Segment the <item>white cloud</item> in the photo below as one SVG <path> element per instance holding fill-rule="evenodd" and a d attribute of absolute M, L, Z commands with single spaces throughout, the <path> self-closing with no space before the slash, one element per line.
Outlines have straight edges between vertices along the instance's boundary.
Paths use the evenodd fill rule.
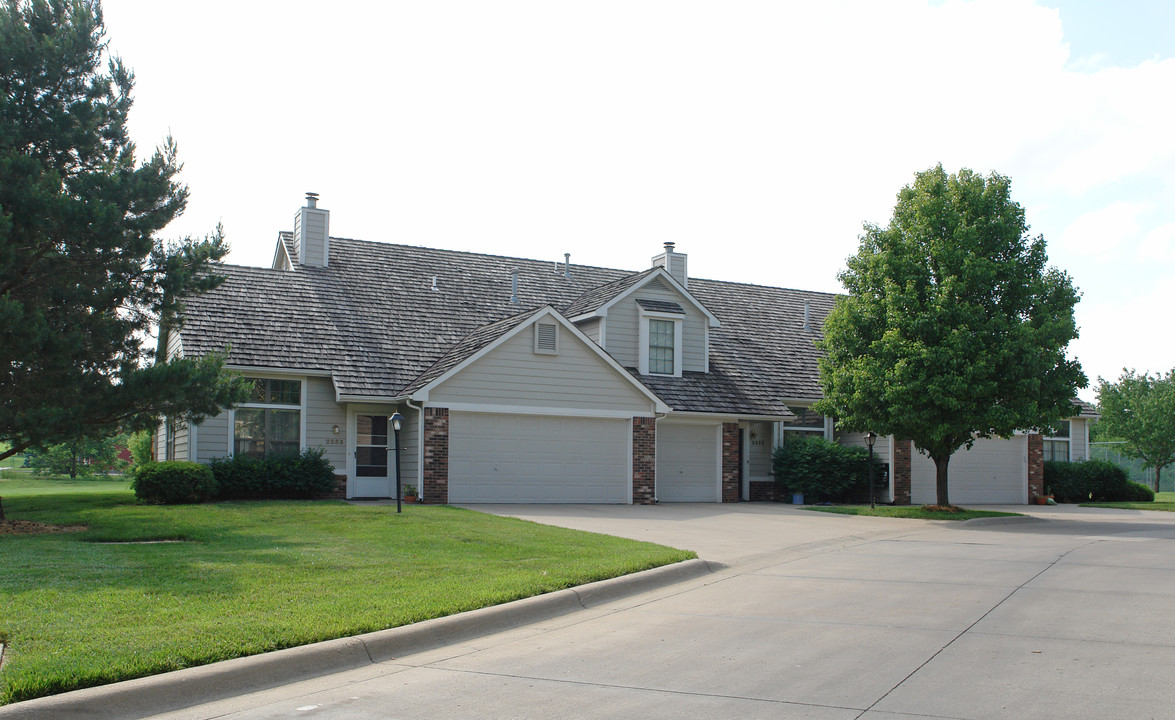
<path fill-rule="evenodd" d="M 1168 223 L 1155 228 L 1148 232 L 1139 246 L 1138 251 L 1138 260 L 1143 263 L 1164 262 L 1175 263 L 1175 223 Z"/>
<path fill-rule="evenodd" d="M 1113 254 L 1128 240 L 1136 236 L 1139 230 L 1139 216 L 1151 209 L 1150 205 L 1144 203 L 1116 202 L 1109 206 L 1083 214 L 1074 219 L 1061 235 L 1059 246 L 1069 253 L 1099 257 L 1109 256 Z"/>

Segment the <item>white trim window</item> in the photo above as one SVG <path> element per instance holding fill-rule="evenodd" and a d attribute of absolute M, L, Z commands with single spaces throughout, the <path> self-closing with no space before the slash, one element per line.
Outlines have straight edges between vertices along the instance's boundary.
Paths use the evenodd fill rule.
<path fill-rule="evenodd" d="M 1056 429 L 1046 430 L 1043 442 L 1043 461 L 1071 461 L 1071 426 L 1069 421 L 1062 421 Z"/>
<path fill-rule="evenodd" d="M 233 416 L 232 452 L 234 456 L 266 457 L 280 455 L 296 454 L 301 450 L 302 438 L 302 400 L 305 395 L 302 380 L 263 378 L 252 378 L 254 385 L 250 399 L 235 409 Z"/>
<path fill-rule="evenodd" d="M 683 317 L 678 314 L 642 311 L 640 322 L 640 374 L 653 374 L 682 377 L 682 335 Z"/>

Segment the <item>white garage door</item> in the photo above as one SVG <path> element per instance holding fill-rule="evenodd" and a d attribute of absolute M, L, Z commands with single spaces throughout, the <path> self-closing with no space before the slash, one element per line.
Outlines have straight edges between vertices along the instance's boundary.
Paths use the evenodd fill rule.
<path fill-rule="evenodd" d="M 996 438 L 978 440 L 970 451 L 957 451 L 951 458 L 948 468 L 950 501 L 954 504 L 1022 504 L 1027 503 L 1027 437 L 1020 435 L 1007 440 Z M 936 503 L 937 494 L 934 463 L 927 457 L 915 452 L 912 460 L 911 499 L 914 504 Z"/>
<path fill-rule="evenodd" d="M 715 502 L 719 500 L 720 476 L 719 457 L 720 428 L 712 425 L 677 425 L 657 423 L 656 478 L 657 499 L 661 502 Z"/>
<path fill-rule="evenodd" d="M 449 481 L 449 502 L 454 503 L 626 503 L 630 502 L 629 437 L 628 420 L 452 412 L 450 416 Z"/>

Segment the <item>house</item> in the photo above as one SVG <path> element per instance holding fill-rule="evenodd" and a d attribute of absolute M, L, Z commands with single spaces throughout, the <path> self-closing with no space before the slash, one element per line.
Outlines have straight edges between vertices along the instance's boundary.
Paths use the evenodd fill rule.
<path fill-rule="evenodd" d="M 256 381 L 251 401 L 194 426 L 168 422 L 157 440 L 159 456 L 200 461 L 241 453 L 261 455 L 311 447 L 323 448 L 338 472 L 340 494 L 353 499 L 394 495 L 396 434 L 388 424 L 394 412 L 405 419 L 398 437 L 401 479 L 420 488 L 423 503 L 596 503 L 725 502 L 772 498 L 771 451 L 797 432 L 863 445 L 863 434 L 841 432 L 809 407 L 820 397 L 815 341 L 836 297 L 831 294 L 692 278 L 686 255 L 667 242 L 646 269 L 632 271 L 541 261 L 329 237 L 329 215 L 312 192 L 294 218 L 294 231 L 280 233 L 271 268 L 223 266 L 224 284 L 188 301 L 184 328 L 168 338 L 169 355 L 197 356 L 229 348 L 228 365 Z M 952 496 L 963 502 L 1026 502 L 1040 483 L 1040 459 L 1049 456 L 1086 457 L 1088 408 L 1081 407 L 1059 436 L 984 441 L 952 460 Z M 904 441 L 886 438 L 875 448 L 894 479 L 884 494 L 897 502 L 922 502 L 933 497 L 933 467 Z"/>

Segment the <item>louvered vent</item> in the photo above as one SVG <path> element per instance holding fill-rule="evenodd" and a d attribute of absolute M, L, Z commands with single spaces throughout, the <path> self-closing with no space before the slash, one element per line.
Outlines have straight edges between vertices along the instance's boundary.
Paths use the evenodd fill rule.
<path fill-rule="evenodd" d="M 558 350 L 558 326 L 553 323 L 544 323 L 540 322 L 535 324 L 535 347 L 534 352 L 538 354 L 557 354 Z"/>

